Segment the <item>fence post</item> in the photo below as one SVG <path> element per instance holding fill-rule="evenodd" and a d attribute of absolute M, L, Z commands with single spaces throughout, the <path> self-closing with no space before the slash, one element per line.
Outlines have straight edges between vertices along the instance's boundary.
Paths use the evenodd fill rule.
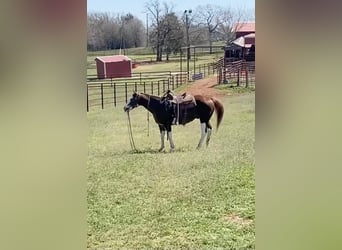
<path fill-rule="evenodd" d="M 143 84 L 144 88 L 144 93 L 146 93 L 146 82 L 144 80 L 144 86 Z"/>
<path fill-rule="evenodd" d="M 246 81 L 246 88 L 250 87 L 249 86 L 248 75 L 248 71 L 247 67 L 245 71 Z"/>
<path fill-rule="evenodd" d="M 221 84 L 222 82 L 222 68 L 218 68 L 217 71 L 217 78 L 218 84 Z"/>
<path fill-rule="evenodd" d="M 240 85 L 240 69 L 238 69 L 237 82 L 237 87 L 241 86 Z"/>
<path fill-rule="evenodd" d="M 89 98 L 88 87 L 88 83 L 87 85 L 87 112 L 89 112 Z"/>
<path fill-rule="evenodd" d="M 151 94 L 153 94 L 153 80 L 151 83 Z"/>
<path fill-rule="evenodd" d="M 127 82 L 125 82 L 125 98 L 127 104 L 128 99 L 127 86 Z"/>
<path fill-rule="evenodd" d="M 114 89 L 113 87 L 114 91 L 114 105 L 116 108 L 117 103 L 115 102 L 117 101 L 116 98 L 116 84 L 114 81 Z"/>
<path fill-rule="evenodd" d="M 227 83 L 227 70 L 226 72 L 227 69 L 224 65 L 223 71 L 221 68 L 221 72 L 223 75 L 223 83 Z"/>
<path fill-rule="evenodd" d="M 103 90 L 103 83 L 101 83 L 101 106 L 103 110 L 104 108 L 104 103 Z"/>

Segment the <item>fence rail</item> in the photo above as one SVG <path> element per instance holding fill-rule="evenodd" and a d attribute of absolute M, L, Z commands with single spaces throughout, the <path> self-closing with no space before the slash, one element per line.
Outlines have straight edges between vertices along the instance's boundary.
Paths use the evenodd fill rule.
<path fill-rule="evenodd" d="M 241 86 L 243 85 L 248 88 L 251 84 L 255 84 L 255 62 L 248 62 L 244 60 L 237 60 L 239 61 L 234 61 L 224 62 L 218 70 L 218 83 L 220 84 L 229 83 L 233 83 L 237 85 L 237 86 Z"/>

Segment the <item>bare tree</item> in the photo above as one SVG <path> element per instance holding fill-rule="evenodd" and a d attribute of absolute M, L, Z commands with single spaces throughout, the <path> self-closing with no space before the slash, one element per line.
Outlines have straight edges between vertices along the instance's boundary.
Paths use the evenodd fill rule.
<path fill-rule="evenodd" d="M 161 42 L 161 22 L 163 14 L 162 8 L 160 3 L 159 0 L 152 0 L 144 5 L 147 10 L 147 12 L 151 14 L 150 16 L 152 23 L 151 27 L 152 25 L 153 30 L 151 36 L 152 36 L 150 41 L 155 43 L 156 55 L 156 61 L 162 61 Z"/>
<path fill-rule="evenodd" d="M 234 10 L 232 8 L 228 7 L 228 8 L 223 9 L 221 13 L 221 21 L 219 25 L 217 30 L 219 33 L 222 39 L 223 40 L 228 44 L 235 39 L 235 35 L 236 31 L 242 27 L 244 23 L 251 19 L 246 11 L 242 9 L 238 9 Z"/>
<path fill-rule="evenodd" d="M 163 50 L 167 47 L 169 52 L 171 44 L 175 44 L 170 42 L 172 37 L 175 37 L 174 32 L 178 28 L 177 23 L 178 25 L 178 18 L 174 15 L 173 10 L 173 5 L 167 4 L 165 1 L 162 6 L 159 0 L 152 0 L 145 4 L 146 10 L 150 15 L 152 23 L 152 30 L 150 34 L 150 40 L 152 44 L 156 51 L 156 61 L 162 61 Z M 169 39 L 170 41 L 165 42 Z M 175 22 L 175 18 L 177 19 Z"/>
<path fill-rule="evenodd" d="M 144 28 L 142 21 L 135 17 L 130 13 L 126 14 L 93 13 L 92 13 L 88 13 L 87 34 L 87 48 L 90 50 L 108 50 L 122 48 L 137 47 L 142 45 L 143 41 L 142 36 Z"/>
<path fill-rule="evenodd" d="M 198 6 L 196 9 L 195 16 L 195 20 L 196 20 L 198 25 L 201 26 L 205 26 L 207 29 L 210 48 L 210 53 L 212 53 L 212 49 L 213 37 L 214 34 L 217 30 L 220 24 L 221 24 L 222 8 L 216 5 L 206 4 L 208 5 L 202 6 Z"/>
<path fill-rule="evenodd" d="M 127 32 L 126 37 L 127 43 L 127 47 L 137 47 L 141 46 L 144 42 L 144 25 L 142 21 L 141 20 L 134 17 L 133 19 L 128 22 L 126 26 L 127 26 L 126 31 Z"/>

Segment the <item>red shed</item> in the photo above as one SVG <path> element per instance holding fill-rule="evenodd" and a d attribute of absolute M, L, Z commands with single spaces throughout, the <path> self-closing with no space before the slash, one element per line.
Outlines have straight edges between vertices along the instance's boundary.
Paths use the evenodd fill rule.
<path fill-rule="evenodd" d="M 95 58 L 96 63 L 97 67 L 97 75 L 99 79 L 110 78 L 131 77 L 132 67 L 132 61 L 127 56 L 121 55 L 116 55 L 112 56 L 107 56 L 99 57 Z"/>

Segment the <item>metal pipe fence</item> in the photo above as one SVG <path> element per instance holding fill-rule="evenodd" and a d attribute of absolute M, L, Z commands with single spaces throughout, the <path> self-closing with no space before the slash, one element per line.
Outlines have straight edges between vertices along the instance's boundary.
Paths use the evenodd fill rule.
<path fill-rule="evenodd" d="M 242 86 L 246 87 L 250 87 L 251 85 L 255 85 L 255 62 L 248 62 L 244 60 L 239 60 L 237 61 L 225 62 L 222 66 L 218 68 L 218 83 L 221 84 L 232 84 L 237 86 L 238 87 Z"/>
<path fill-rule="evenodd" d="M 135 73 L 129 78 L 116 78 L 100 79 L 95 75 L 87 75 L 87 111 L 94 108 L 104 109 L 106 107 L 122 107 L 128 100 L 133 92 L 133 91 L 146 93 L 160 96 L 168 90 L 174 90 L 186 83 L 208 77 L 211 75 L 216 74 L 219 66 L 216 61 L 215 63 L 199 64 L 192 72 L 173 72 L 169 71 L 155 72 L 147 72 Z"/>
<path fill-rule="evenodd" d="M 92 108 L 99 108 L 103 109 L 106 107 L 120 107 L 124 105 L 129 99 L 133 91 L 147 93 L 155 95 L 161 95 L 167 91 L 168 89 L 173 90 L 178 87 L 187 82 L 186 75 L 185 71 L 182 73 L 174 73 L 167 77 L 153 77 L 137 79 L 98 79 L 95 81 L 87 81 L 87 112 Z"/>

